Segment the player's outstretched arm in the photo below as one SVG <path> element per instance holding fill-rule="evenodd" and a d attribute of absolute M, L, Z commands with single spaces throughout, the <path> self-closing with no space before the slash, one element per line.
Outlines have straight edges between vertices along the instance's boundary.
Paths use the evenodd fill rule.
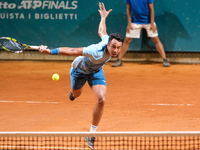
<path fill-rule="evenodd" d="M 73 55 L 81 56 L 83 53 L 83 48 L 81 47 L 82 48 L 78 48 L 62 47 L 53 49 L 51 50 L 47 48 L 49 47 L 41 45 L 39 48 L 39 51 L 43 53 L 48 54 L 57 55 L 57 54 L 70 56 Z"/>
<path fill-rule="evenodd" d="M 98 10 L 100 14 L 101 18 L 101 20 L 99 24 L 99 26 L 98 33 L 101 38 L 105 35 L 107 35 L 106 26 L 106 19 L 109 14 L 112 10 L 111 8 L 109 11 L 106 11 L 105 7 L 103 3 L 99 3 L 99 10 Z"/>

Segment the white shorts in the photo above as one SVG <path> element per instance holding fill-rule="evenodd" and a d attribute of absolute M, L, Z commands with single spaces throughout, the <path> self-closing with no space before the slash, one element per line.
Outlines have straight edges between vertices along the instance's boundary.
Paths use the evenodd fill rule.
<path fill-rule="evenodd" d="M 133 38 L 140 38 L 141 30 L 142 28 L 146 29 L 146 30 L 148 37 L 154 37 L 158 36 L 158 32 L 156 31 L 157 32 L 152 32 L 154 31 L 150 30 L 151 24 L 140 24 L 132 23 L 133 30 L 129 30 L 131 31 L 128 33 L 126 33 L 126 37 Z M 154 24 L 156 25 L 155 22 Z"/>

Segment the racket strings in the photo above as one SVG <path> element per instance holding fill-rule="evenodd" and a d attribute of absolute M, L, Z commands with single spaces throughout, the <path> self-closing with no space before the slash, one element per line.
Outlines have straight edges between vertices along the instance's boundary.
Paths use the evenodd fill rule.
<path fill-rule="evenodd" d="M 15 51 L 13 52 L 18 51 L 19 52 L 23 50 L 24 48 L 25 47 L 16 42 L 11 40 L 1 40 L 0 43 L 2 44 L 0 44 L 3 49 L 10 51 Z"/>

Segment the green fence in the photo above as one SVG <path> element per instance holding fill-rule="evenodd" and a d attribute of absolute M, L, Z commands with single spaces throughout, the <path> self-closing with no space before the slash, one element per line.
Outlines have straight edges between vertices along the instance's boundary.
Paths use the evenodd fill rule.
<path fill-rule="evenodd" d="M 97 32 L 100 19 L 100 16 L 98 10 L 98 0 L 0 0 L 0 37 L 4 36 L 13 37 L 24 43 L 32 45 L 41 45 L 39 44 L 47 45 L 51 48 L 64 46 L 73 47 L 80 47 L 99 42 L 100 39 Z M 166 51 L 178 51 L 182 52 L 187 51 L 192 52 L 196 52 L 200 51 L 199 45 L 200 37 L 200 0 L 155 0 L 154 4 L 155 12 L 155 20 L 158 28 L 159 36 L 164 46 Z M 127 24 L 126 11 L 126 3 L 122 0 L 103 0 L 104 3 L 107 9 L 113 9 L 113 10 L 107 19 L 107 29 L 108 33 L 118 32 L 125 36 L 125 32 Z M 140 39 L 134 39 L 129 48 L 130 51 L 150 51 L 155 50 L 154 44 L 150 39 L 146 37 L 146 32 L 142 31 Z"/>

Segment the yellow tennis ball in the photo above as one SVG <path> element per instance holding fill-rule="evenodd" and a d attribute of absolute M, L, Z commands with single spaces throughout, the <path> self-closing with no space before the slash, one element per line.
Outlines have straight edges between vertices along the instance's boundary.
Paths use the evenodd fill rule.
<path fill-rule="evenodd" d="M 58 81 L 59 79 L 59 75 L 58 74 L 54 74 L 53 73 L 52 78 L 54 81 Z"/>

